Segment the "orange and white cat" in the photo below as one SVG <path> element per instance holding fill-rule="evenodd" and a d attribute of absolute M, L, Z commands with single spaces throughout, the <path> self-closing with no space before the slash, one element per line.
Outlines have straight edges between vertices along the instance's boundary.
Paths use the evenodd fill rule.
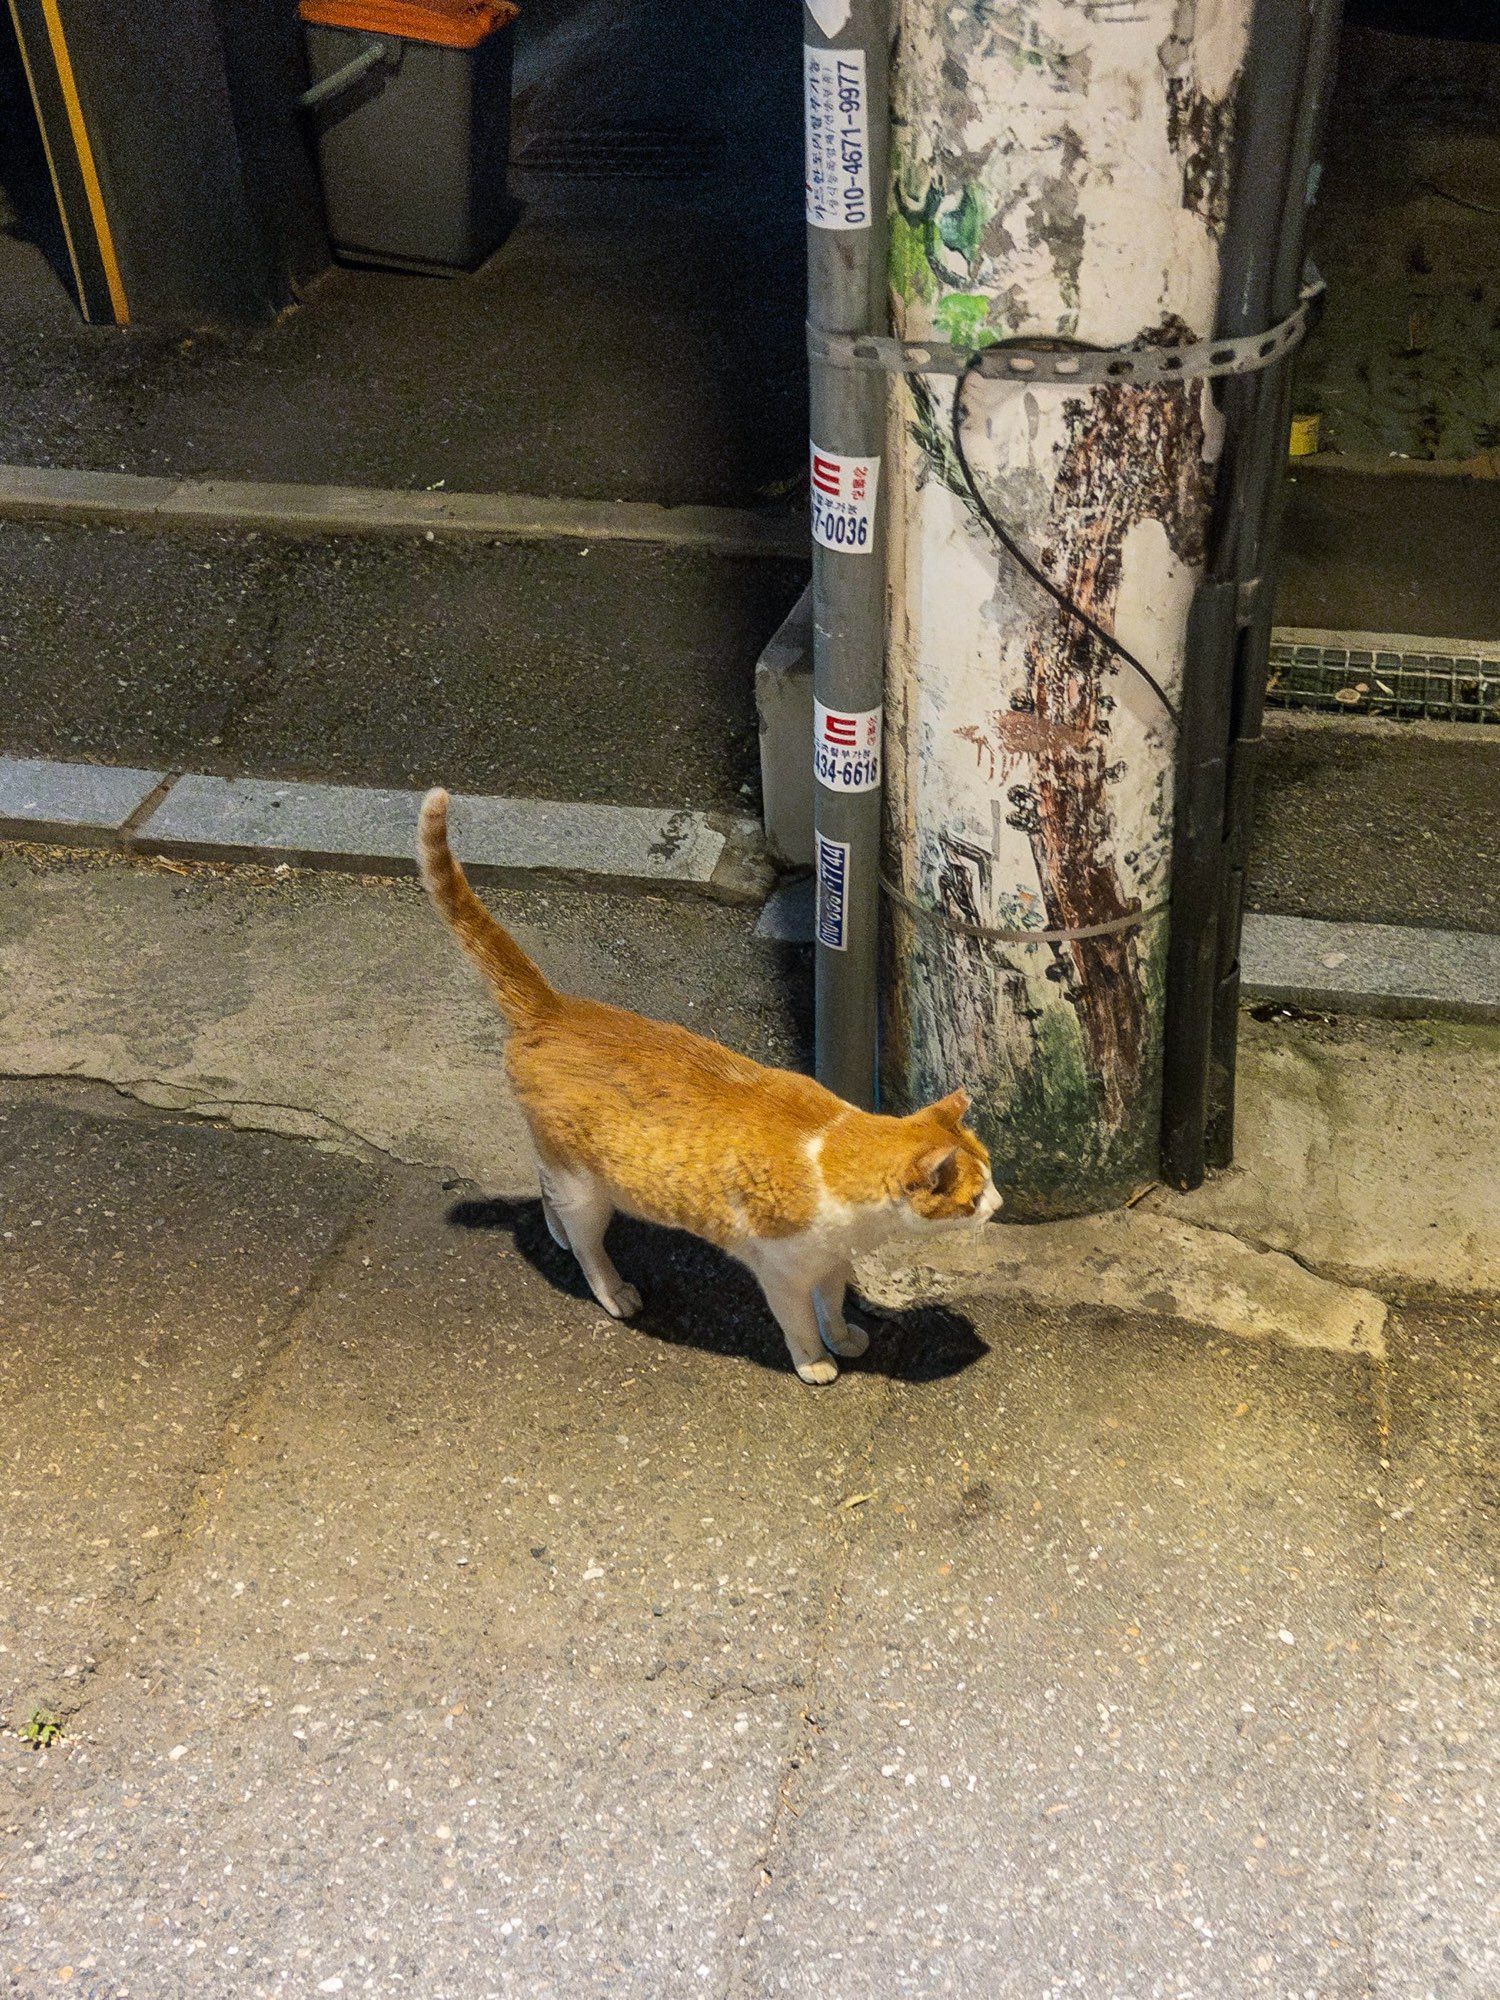
<path fill-rule="evenodd" d="M 845 1323 L 844 1302 L 854 1255 L 908 1228 L 987 1220 L 1001 1206 L 984 1146 L 961 1122 L 970 1101 L 961 1089 L 908 1117 L 879 1116 L 854 1108 L 808 1077 L 762 1066 L 699 1035 L 597 1001 L 559 993 L 476 897 L 447 842 L 448 793 L 434 789 L 422 806 L 417 852 L 423 880 L 435 904 L 483 972 L 511 1028 L 506 1050 L 508 1071 L 535 1145 L 546 1223 L 558 1245 L 572 1250 L 599 1305 L 619 1319 L 638 1311 L 641 1296 L 617 1271 L 603 1245 L 606 1228 L 616 1210 L 703 1237 L 743 1262 L 756 1275 L 784 1334 L 798 1376 L 811 1385 L 835 1380 L 837 1360 L 864 1352 L 869 1336 Z"/>

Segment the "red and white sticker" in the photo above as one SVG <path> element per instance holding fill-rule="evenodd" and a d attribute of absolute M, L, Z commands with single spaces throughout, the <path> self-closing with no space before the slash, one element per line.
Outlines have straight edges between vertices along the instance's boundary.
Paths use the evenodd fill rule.
<path fill-rule="evenodd" d="M 882 708 L 853 712 L 830 709 L 815 700 L 814 772 L 816 780 L 831 791 L 862 792 L 878 788 L 881 777 Z"/>
<path fill-rule="evenodd" d="M 880 459 L 840 455 L 822 450 L 813 443 L 810 464 L 812 538 L 818 545 L 843 552 L 869 553 L 872 548 Z"/>

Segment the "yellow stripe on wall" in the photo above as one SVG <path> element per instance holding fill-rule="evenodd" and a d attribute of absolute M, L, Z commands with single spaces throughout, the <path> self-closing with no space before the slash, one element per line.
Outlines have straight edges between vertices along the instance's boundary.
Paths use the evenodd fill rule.
<path fill-rule="evenodd" d="M 77 89 L 75 77 L 56 0 L 40 0 L 86 193 L 116 324 L 129 325 L 129 308 L 103 195 Z"/>

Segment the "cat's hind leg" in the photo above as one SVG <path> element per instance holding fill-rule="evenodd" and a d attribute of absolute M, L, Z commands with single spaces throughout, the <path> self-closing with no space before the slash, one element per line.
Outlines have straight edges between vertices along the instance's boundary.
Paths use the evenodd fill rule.
<path fill-rule="evenodd" d="M 845 1294 L 852 1281 L 852 1266 L 847 1261 L 815 1286 L 813 1296 L 822 1342 L 831 1353 L 842 1358 L 856 1358 L 865 1353 L 869 1345 L 869 1335 L 864 1329 L 848 1325 L 844 1313 Z"/>
<path fill-rule="evenodd" d="M 571 1251 L 571 1246 L 558 1211 L 554 1194 L 554 1181 L 559 1169 L 538 1138 L 535 1128 L 531 1127 L 532 1146 L 540 1185 L 541 1205 L 545 1223 L 552 1240 L 562 1249 Z"/>
<path fill-rule="evenodd" d="M 544 1183 L 541 1200 L 544 1219 L 552 1240 L 561 1248 L 570 1250 L 571 1246 L 560 1217 L 549 1192 Z"/>
<path fill-rule="evenodd" d="M 544 1170 L 544 1211 L 554 1238 L 570 1247 L 596 1300 L 612 1317 L 626 1319 L 640 1311 L 642 1300 L 637 1289 L 622 1279 L 604 1247 L 604 1237 L 614 1209 L 607 1193 L 593 1175 L 582 1169 L 562 1169 L 550 1164 Z"/>

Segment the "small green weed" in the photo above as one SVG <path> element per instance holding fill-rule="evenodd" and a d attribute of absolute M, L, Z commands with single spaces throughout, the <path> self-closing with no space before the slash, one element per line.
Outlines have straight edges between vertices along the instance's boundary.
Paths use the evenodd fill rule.
<path fill-rule="evenodd" d="M 20 1732 L 23 1740 L 35 1748 L 46 1749 L 59 1740 L 63 1732 L 63 1721 L 53 1712 L 40 1706 L 32 1710 L 28 1723 Z"/>

